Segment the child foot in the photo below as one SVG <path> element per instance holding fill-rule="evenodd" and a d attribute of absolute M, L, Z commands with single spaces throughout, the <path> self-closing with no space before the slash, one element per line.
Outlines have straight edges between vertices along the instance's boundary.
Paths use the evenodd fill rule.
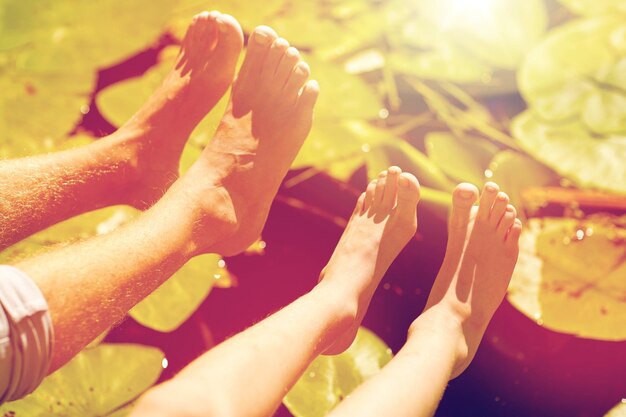
<path fill-rule="evenodd" d="M 354 339 L 358 328 L 366 312 L 372 297 L 381 279 L 395 258 L 414 235 L 417 228 L 416 210 L 420 195 L 419 183 L 413 175 L 403 172 L 397 167 L 391 167 L 368 185 L 366 192 L 360 196 L 352 216 L 330 260 L 320 277 L 322 285 L 332 285 L 335 290 L 347 293 L 346 302 L 355 301 L 357 305 L 356 319 L 352 327 L 328 349 L 323 353 L 328 354 L 339 354 L 350 346 Z"/>
<path fill-rule="evenodd" d="M 234 85 L 230 103 L 214 137 L 199 159 L 181 180 L 179 189 L 190 201 L 191 210 L 196 216 L 193 240 L 198 252 L 216 252 L 225 255 L 232 255 L 243 251 L 258 238 L 267 217 L 271 203 L 282 181 L 311 128 L 313 108 L 319 91 L 316 81 L 307 81 L 310 67 L 300 59 L 299 52 L 269 28 L 261 26 L 255 29 L 250 37 L 247 53 L 240 72 Z"/>
<path fill-rule="evenodd" d="M 478 197 L 478 190 L 472 184 L 461 184 L 454 190 L 452 212 L 450 220 L 448 242 L 443 264 L 432 288 L 425 310 L 444 310 L 454 320 L 458 320 L 461 330 L 459 341 L 458 357 L 451 377 L 455 377 L 465 370 L 473 358 L 487 326 L 505 294 L 518 256 L 518 242 L 522 227 L 520 220 L 516 218 L 515 208 L 509 204 L 508 196 L 499 190 L 495 183 L 487 183 L 484 188 L 477 208 L 473 206 Z M 418 325 L 419 317 L 414 324 Z"/>
<path fill-rule="evenodd" d="M 137 113 L 112 136 L 134 155 L 133 170 L 137 176 L 136 184 L 130 192 L 130 204 L 143 209 L 153 204 L 178 177 L 179 161 L 184 145 L 193 129 L 221 98 L 233 81 L 235 68 L 243 43 L 243 35 L 240 26 L 233 17 L 213 11 L 200 13 L 194 17 L 187 31 L 174 67 L 167 76 L 163 83 Z"/>

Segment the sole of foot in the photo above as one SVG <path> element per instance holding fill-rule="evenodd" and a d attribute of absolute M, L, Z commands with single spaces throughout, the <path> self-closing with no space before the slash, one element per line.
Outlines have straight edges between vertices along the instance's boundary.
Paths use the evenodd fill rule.
<path fill-rule="evenodd" d="M 160 198 L 179 175 L 179 160 L 187 139 L 195 127 L 223 96 L 233 81 L 237 61 L 243 46 L 243 32 L 237 21 L 231 16 L 214 11 L 200 13 L 193 18 L 182 42 L 179 54 L 173 67 L 160 86 L 137 113 L 112 136 L 129 154 L 135 179 L 133 187 L 128 193 L 129 204 L 141 209 L 149 207 Z"/>
<path fill-rule="evenodd" d="M 328 264 L 320 276 L 320 285 L 327 285 L 340 294 L 345 294 L 343 302 L 349 305 L 350 301 L 354 302 L 355 320 L 349 329 L 323 353 L 328 354 L 337 354 L 346 350 L 352 343 L 378 285 L 391 264 L 405 246 L 415 234 L 417 227 L 417 206 L 420 196 L 419 182 L 412 174 L 404 173 L 397 167 L 390 167 L 369 184 L 366 190 L 359 198 L 351 218 Z"/>
<path fill-rule="evenodd" d="M 229 256 L 242 252 L 259 237 L 266 220 L 272 202 L 282 181 L 310 130 L 315 102 L 319 93 L 319 87 L 315 81 L 307 81 L 311 71 L 296 49 L 269 27 L 261 26 L 255 29 L 250 36 L 244 61 L 234 84 L 230 102 L 214 137 L 198 160 L 180 180 L 178 188 L 184 190 L 191 207 L 187 210 L 194 213 L 196 226 L 193 238 L 198 253 L 214 252 Z"/>
<path fill-rule="evenodd" d="M 454 191 L 446 252 L 442 266 L 431 291 L 425 310 L 445 310 L 446 314 L 460 324 L 458 357 L 451 377 L 456 377 L 465 370 L 473 358 L 486 328 L 505 295 L 519 252 L 518 244 L 522 226 L 515 209 L 509 202 L 508 196 L 500 191 L 496 183 L 485 183 L 478 206 L 474 205 L 478 198 L 479 193 L 477 188 L 470 184 L 459 184 Z M 419 318 L 414 324 L 418 325 Z"/>

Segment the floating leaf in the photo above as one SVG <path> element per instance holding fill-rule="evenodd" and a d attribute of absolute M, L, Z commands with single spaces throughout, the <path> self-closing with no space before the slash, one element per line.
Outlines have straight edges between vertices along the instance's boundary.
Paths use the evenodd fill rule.
<path fill-rule="evenodd" d="M 363 382 L 378 372 L 392 357 L 391 351 L 380 338 L 370 331 L 364 328 L 360 328 L 355 340 L 348 350 L 338 356 L 321 356 L 312 362 L 299 380 L 285 397 L 283 402 L 295 417 L 321 417 L 326 415 L 344 398 Z"/>
<path fill-rule="evenodd" d="M 339 65 L 324 61 L 310 55 L 303 55 L 303 59 L 311 66 L 311 79 L 317 80 L 320 86 L 320 94 L 315 112 L 316 121 L 323 118 L 340 119 L 348 118 L 361 119 L 377 119 L 380 111 L 384 106 L 379 96 L 371 86 L 359 77 L 349 73 Z"/>
<path fill-rule="evenodd" d="M 4 144 L 1 157 L 14 157 L 49 151 L 70 131 L 82 117 L 81 111 L 86 111 L 96 79 L 95 68 L 111 65 L 145 47 L 156 39 L 164 26 L 170 12 L 171 4 L 169 0 L 127 2 L 123 0 L 114 0 L 103 2 L 86 2 L 78 0 L 55 1 L 7 0 L 0 3 L 0 89 L 3 93 L 0 99 L 0 129 L 3 133 Z M 114 31 L 110 30 L 112 20 L 116 22 Z"/>
<path fill-rule="evenodd" d="M 523 215 L 522 193 L 523 190 L 528 187 L 538 187 L 552 185 L 557 185 L 560 177 L 544 165 L 525 155 L 518 152 L 510 151 L 502 151 L 495 155 L 495 156 L 489 164 L 489 169 L 492 173 L 490 180 L 499 185 L 502 190 L 506 192 L 510 199 L 510 202 L 518 208 L 518 216 Z M 528 207 L 532 209 L 539 207 Z M 538 206 L 542 202 L 537 202 Z"/>
<path fill-rule="evenodd" d="M 545 164 L 561 175 L 565 176 L 581 187 L 586 187 L 609 191 L 616 193 L 626 194 L 626 166 L 624 162 L 626 158 L 626 131 L 619 135 L 610 135 L 600 138 L 586 130 L 580 121 L 576 120 L 565 121 L 560 123 L 551 123 L 543 122 L 529 110 L 520 115 L 514 120 L 512 128 L 513 133 L 521 147 L 537 160 Z"/>
<path fill-rule="evenodd" d="M 287 0 L 267 0 L 262 3 L 255 4 L 245 0 L 179 0 L 177 3 L 168 26 L 176 38 L 182 40 L 189 24 L 193 16 L 204 11 L 218 10 L 219 12 L 229 14 L 235 17 L 243 28 L 245 30 L 249 32 L 255 27 L 259 25 L 267 25 L 269 17 L 277 13 L 285 4 Z"/>
<path fill-rule="evenodd" d="M 189 318 L 206 298 L 214 284 L 217 280 L 230 281 L 229 275 L 220 256 L 213 254 L 206 254 L 195 257 L 189 261 L 170 279 L 166 281 L 148 297 L 133 308 L 129 313 L 131 317 L 141 324 L 155 330 L 162 332 L 170 332 L 176 329 Z"/>
<path fill-rule="evenodd" d="M 98 108 L 105 118 L 114 125 L 121 126 L 134 115 L 162 83 L 168 73 L 173 67 L 179 47 L 168 47 L 160 54 L 160 62 L 140 77 L 128 79 L 112 85 L 99 92 L 96 98 Z M 207 144 L 213 136 L 225 110 L 229 97 L 228 91 L 211 111 L 196 127 L 192 133 L 187 147 L 193 146 L 200 149 Z M 186 150 L 188 156 L 195 154 L 190 150 Z M 180 163 L 183 167 L 190 164 Z"/>
<path fill-rule="evenodd" d="M 432 132 L 427 135 L 425 139 L 426 150 L 428 155 L 448 176 L 457 181 L 464 182 L 469 182 L 479 186 L 485 181 L 485 171 L 488 167 L 489 163 L 498 150 L 496 146 L 485 140 L 479 137 L 469 136 L 465 138 L 460 138 L 456 137 L 452 134 L 444 132 Z"/>
<path fill-rule="evenodd" d="M 596 18 L 576 20 L 557 27 L 528 56 L 519 73 L 519 90 L 539 117 L 548 121 L 564 121 L 578 116 L 584 124 L 583 128 L 599 134 L 608 134 L 626 131 L 626 115 L 623 109 L 626 100 L 626 96 L 623 91 L 626 86 L 626 80 L 623 76 L 626 63 L 626 23 L 618 16 L 605 16 Z"/>
<path fill-rule="evenodd" d="M 46 378 L 35 392 L 21 400 L 5 404 L 0 409 L 2 415 L 18 417 L 122 417 L 120 407 L 127 412 L 126 405 L 137 399 L 140 395 L 157 381 L 162 371 L 163 353 L 158 349 L 139 345 L 121 344 L 106 344 L 82 351 L 69 363 Z"/>
<path fill-rule="evenodd" d="M 579 14 L 589 15 L 617 13 L 626 13 L 626 1 L 622 0 L 558 0 L 564 5 L 569 8 L 572 12 Z"/>
<path fill-rule="evenodd" d="M 583 220 L 564 218 L 533 219 L 528 222 L 520 240 L 520 256 L 509 288 L 508 299 L 516 308 L 539 324 L 556 331 L 593 339 L 618 341 L 626 339 L 626 241 L 626 218 L 616 218 L 605 215 L 596 215 Z"/>
<path fill-rule="evenodd" d="M 622 402 L 617 405 L 608 412 L 604 417 L 626 417 L 626 401 L 622 400 Z"/>

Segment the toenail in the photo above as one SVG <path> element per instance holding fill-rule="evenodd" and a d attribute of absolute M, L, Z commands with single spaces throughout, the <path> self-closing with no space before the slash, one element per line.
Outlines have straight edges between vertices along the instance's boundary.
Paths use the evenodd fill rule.
<path fill-rule="evenodd" d="M 269 36 L 266 34 L 262 32 L 255 32 L 253 38 L 253 39 L 256 43 L 261 45 L 265 45 L 269 44 L 271 40 Z"/>
<path fill-rule="evenodd" d="M 468 199 L 472 197 L 473 197 L 474 193 L 472 191 L 468 190 L 461 190 L 460 189 L 459 194 L 462 198 Z"/>
<path fill-rule="evenodd" d="M 219 32 L 223 33 L 227 32 L 227 26 L 225 22 L 220 18 L 222 17 L 218 17 L 217 16 L 216 21 L 218 25 Z"/>
<path fill-rule="evenodd" d="M 409 180 L 403 177 L 400 177 L 398 183 L 401 187 L 408 187 L 409 185 Z"/>

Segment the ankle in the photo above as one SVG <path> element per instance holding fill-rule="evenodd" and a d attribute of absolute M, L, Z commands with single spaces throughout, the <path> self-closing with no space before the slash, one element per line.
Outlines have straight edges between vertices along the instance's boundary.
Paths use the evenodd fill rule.
<path fill-rule="evenodd" d="M 414 350 L 418 350 L 425 340 L 435 340 L 442 341 L 442 350 L 448 350 L 452 360 L 452 375 L 455 376 L 459 374 L 459 369 L 464 367 L 469 357 L 470 351 L 464 328 L 465 323 L 453 309 L 438 304 L 424 311 L 418 318 L 414 320 L 409 329 L 406 346 L 409 351 Z"/>
<path fill-rule="evenodd" d="M 351 293 L 351 292 L 332 284 L 328 284 L 328 280 L 321 280 L 310 293 L 316 294 L 327 304 L 327 308 L 333 313 L 334 320 L 338 327 L 338 331 L 342 333 L 350 329 L 356 321 L 359 313 L 359 306 L 358 297 Z"/>

